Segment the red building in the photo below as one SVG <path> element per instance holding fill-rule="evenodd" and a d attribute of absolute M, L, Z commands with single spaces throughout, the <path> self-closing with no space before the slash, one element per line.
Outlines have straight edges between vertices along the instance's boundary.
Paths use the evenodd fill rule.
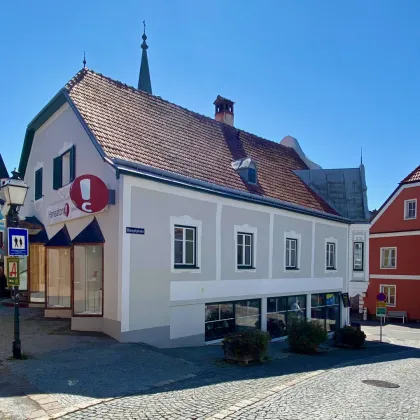
<path fill-rule="evenodd" d="M 388 310 L 397 311 L 406 311 L 408 320 L 420 320 L 420 217 L 418 213 L 418 204 L 420 200 L 420 165 L 403 180 L 382 206 L 373 220 L 370 230 L 369 252 L 370 274 L 370 281 L 365 301 L 369 314 L 375 314 L 376 308 L 376 296 L 379 291 L 387 294 L 387 304 Z"/>

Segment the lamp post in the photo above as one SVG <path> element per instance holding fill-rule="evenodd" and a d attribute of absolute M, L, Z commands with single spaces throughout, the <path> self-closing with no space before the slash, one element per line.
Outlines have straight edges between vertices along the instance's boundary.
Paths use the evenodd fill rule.
<path fill-rule="evenodd" d="M 16 170 L 12 172 L 12 177 L 5 182 L 2 188 L 5 197 L 6 213 L 5 223 L 7 228 L 12 227 L 19 227 L 19 217 L 18 215 L 20 207 L 24 204 L 28 188 L 24 181 L 20 178 L 19 174 Z M 13 290 L 14 306 L 14 338 L 12 350 L 14 359 L 22 359 L 20 336 L 20 324 L 19 301 L 19 286 L 14 286 Z M 8 245 L 5 248 L 5 255 L 8 255 Z"/>

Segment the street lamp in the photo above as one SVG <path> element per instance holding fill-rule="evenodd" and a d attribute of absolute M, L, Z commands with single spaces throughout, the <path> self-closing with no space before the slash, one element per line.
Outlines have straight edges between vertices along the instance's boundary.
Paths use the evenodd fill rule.
<path fill-rule="evenodd" d="M 18 214 L 20 207 L 24 204 L 27 193 L 28 187 L 20 177 L 18 172 L 16 170 L 12 172 L 12 177 L 5 182 L 2 187 L 7 208 L 6 219 L 6 227 L 19 227 L 19 218 Z M 18 359 L 22 359 L 20 336 L 20 327 L 19 323 L 20 319 L 19 308 L 19 286 L 14 285 L 14 340 L 12 350 L 14 358 Z M 8 247 L 5 247 L 6 255 L 8 255 Z"/>

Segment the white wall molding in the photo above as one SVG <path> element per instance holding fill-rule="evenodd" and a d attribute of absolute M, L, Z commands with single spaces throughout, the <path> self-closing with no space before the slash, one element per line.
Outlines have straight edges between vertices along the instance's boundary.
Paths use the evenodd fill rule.
<path fill-rule="evenodd" d="M 170 298 L 172 302 L 197 300 L 206 301 L 217 299 L 223 300 L 238 299 L 242 297 L 249 296 L 257 298 L 290 295 L 331 292 L 345 292 L 344 277 L 327 277 L 325 278 L 288 278 L 266 279 L 210 281 L 171 281 L 170 288 Z"/>
<path fill-rule="evenodd" d="M 222 211 L 223 207 L 222 204 L 218 203 L 217 205 L 216 212 L 216 280 L 220 281 L 221 279 L 222 263 L 222 254 L 221 249 L 222 245 L 221 240 L 221 229 Z"/>
<path fill-rule="evenodd" d="M 272 279 L 273 275 L 273 261 L 274 241 L 274 214 L 270 212 L 269 232 L 269 259 L 268 263 L 269 271 L 269 279 Z"/>
<path fill-rule="evenodd" d="M 201 259 L 202 225 L 202 221 L 194 219 L 188 215 L 181 216 L 170 216 L 170 227 L 171 249 L 170 262 L 171 260 L 171 272 L 174 273 L 188 272 L 193 273 L 201 273 L 201 266 L 202 262 Z M 174 229 L 175 225 L 187 226 L 196 228 L 196 265 L 198 268 L 190 267 L 192 268 L 184 268 L 180 269 L 175 267 L 175 262 L 174 255 L 175 247 L 174 240 L 175 242 Z"/>
<path fill-rule="evenodd" d="M 415 230 L 413 231 L 402 231 L 398 232 L 380 233 L 374 233 L 370 234 L 370 239 L 380 238 L 395 237 L 413 236 L 417 236 L 420 235 L 420 230 Z"/>
<path fill-rule="evenodd" d="M 311 254 L 311 276 L 312 278 L 315 277 L 315 242 L 316 226 L 315 221 L 312 221 L 312 235 Z"/>
<path fill-rule="evenodd" d="M 374 279 L 393 280 L 420 280 L 420 275 L 395 275 L 375 274 L 370 274 L 369 278 Z"/>

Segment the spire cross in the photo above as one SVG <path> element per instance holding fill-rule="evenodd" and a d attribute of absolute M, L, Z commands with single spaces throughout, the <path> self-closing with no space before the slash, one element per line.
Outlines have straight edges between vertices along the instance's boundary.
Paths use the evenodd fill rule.
<path fill-rule="evenodd" d="M 146 25 L 145 20 L 143 20 L 144 30 L 144 35 L 145 33 Z"/>
<path fill-rule="evenodd" d="M 86 68 L 86 64 L 87 62 L 86 61 L 85 50 L 84 52 L 83 67 Z"/>

